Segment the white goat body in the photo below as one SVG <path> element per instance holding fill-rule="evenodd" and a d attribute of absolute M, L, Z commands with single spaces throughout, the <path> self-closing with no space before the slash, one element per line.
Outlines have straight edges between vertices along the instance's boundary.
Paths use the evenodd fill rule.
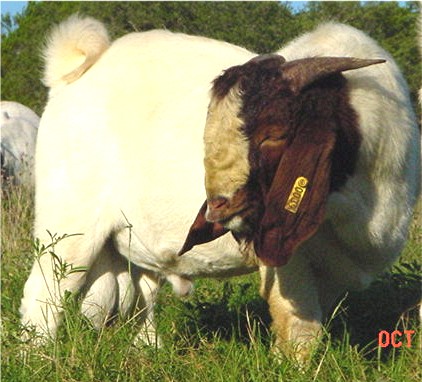
<path fill-rule="evenodd" d="M 243 62 L 254 55 L 250 52 L 226 43 L 162 31 L 129 34 L 114 42 L 110 48 L 100 53 L 96 46 L 98 61 L 75 81 L 82 71 L 64 65 L 62 71 L 57 65 L 74 52 L 81 55 L 68 41 L 83 41 L 85 37 L 92 40 L 104 41 L 106 37 L 93 38 L 93 31 L 105 32 L 93 19 L 80 19 L 73 17 L 53 33 L 55 50 L 48 49 L 46 80 L 53 87 L 40 125 L 36 159 L 36 217 L 34 234 L 45 244 L 52 242 L 47 230 L 58 235 L 83 233 L 63 240 L 54 247 L 56 252 L 66 263 L 93 268 L 88 274 L 73 273 L 54 289 L 51 261 L 47 254 L 36 261 L 25 287 L 21 310 L 23 323 L 34 325 L 42 333 L 55 334 L 60 315 L 59 300 L 63 290 L 76 291 L 85 284 L 88 290 L 83 310 L 98 326 L 117 303 L 125 311 L 133 302 L 121 297 L 129 290 L 141 290 L 147 311 L 162 277 L 166 278 L 183 294 L 190 290 L 189 279 L 205 276 L 219 277 L 245 273 L 256 269 L 256 265 L 247 264 L 231 234 L 195 249 L 181 258 L 177 254 L 182 246 L 198 204 L 205 196 L 202 180 L 204 176 L 202 138 L 208 102 L 208 91 L 213 78 L 226 67 Z M 133 278 L 128 277 L 128 264 L 121 254 L 139 267 Z M 51 74 L 47 69 L 51 67 L 55 68 Z M 70 70 L 75 75 L 67 76 Z"/>
<path fill-rule="evenodd" d="M 44 255 L 35 263 L 25 287 L 21 310 L 23 323 L 35 325 L 39 332 L 54 335 L 60 318 L 60 298 L 64 290 L 76 291 L 84 285 L 88 289 L 83 310 L 98 326 L 116 304 L 123 310 L 127 311 L 138 293 L 146 313 L 144 340 L 154 341 L 154 328 L 150 323 L 153 302 L 162 276 L 186 290 L 185 281 L 197 277 L 218 277 L 245 273 L 257 268 L 242 252 L 241 247 L 229 233 L 209 243 L 196 246 L 183 256 L 177 257 L 198 207 L 205 200 L 203 158 L 203 128 L 205 124 L 211 82 L 223 69 L 249 61 L 255 54 L 236 46 L 204 38 L 159 31 L 129 34 L 117 40 L 107 50 L 105 42 L 88 57 L 96 57 L 87 64 L 79 58 L 77 67 L 60 66 L 61 58 L 73 53 L 69 41 L 84 41 L 84 31 L 99 31 L 97 41 L 107 41 L 102 26 L 93 26 L 95 20 L 74 18 L 53 35 L 56 49 L 47 55 L 47 83 L 51 84 L 50 98 L 40 124 L 36 158 L 36 211 L 35 234 L 46 245 L 51 240 L 46 230 L 60 234 L 83 234 L 62 240 L 55 247 L 56 253 L 67 263 L 90 268 L 89 274 L 73 273 L 57 284 L 51 269 L 51 259 Z M 367 58 L 386 58 L 389 63 L 376 69 L 367 68 L 344 74 L 349 81 L 351 102 L 358 115 L 363 139 L 356 172 L 341 191 L 331 195 L 328 203 L 326 220 L 333 222 L 336 237 L 331 237 L 322 229 L 282 268 L 261 267 L 263 296 L 269 300 L 275 325 L 284 326 L 282 339 L 302 342 L 318 330 L 324 308 L 329 306 L 344 288 L 367 286 L 372 279 L 396 259 L 404 243 L 409 222 L 420 184 L 420 141 L 405 82 L 390 56 L 363 33 L 343 25 L 327 24 L 293 42 L 278 52 L 288 60 L 312 56 L 349 56 Z M 136 271 L 129 274 L 127 258 L 136 266 Z M 312 256 L 321 269 L 313 270 L 309 260 Z M 271 290 L 274 285 L 280 290 L 275 295 Z M 314 276 L 322 270 L 323 278 Z"/>

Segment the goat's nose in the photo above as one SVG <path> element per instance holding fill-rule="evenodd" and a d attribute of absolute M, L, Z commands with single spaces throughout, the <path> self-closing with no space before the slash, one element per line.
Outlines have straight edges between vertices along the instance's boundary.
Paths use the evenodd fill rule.
<path fill-rule="evenodd" d="M 220 220 L 225 217 L 225 210 L 226 212 L 228 205 L 229 207 L 229 202 L 227 198 L 219 196 L 208 200 L 207 203 L 208 206 L 206 214 L 206 220 L 210 222 L 216 222 Z"/>
<path fill-rule="evenodd" d="M 210 209 L 215 210 L 219 210 L 225 207 L 226 206 L 228 206 L 228 199 L 224 197 L 220 196 L 218 196 L 208 201 L 208 205 Z"/>

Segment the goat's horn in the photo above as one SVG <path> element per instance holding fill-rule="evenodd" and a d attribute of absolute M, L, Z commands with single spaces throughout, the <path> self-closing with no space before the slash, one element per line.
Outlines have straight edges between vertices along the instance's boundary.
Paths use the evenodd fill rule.
<path fill-rule="evenodd" d="M 356 69 L 372 65 L 386 62 L 386 59 L 361 59 L 349 57 L 315 57 L 311 58 L 300 59 L 289 62 L 282 65 L 283 77 L 289 81 L 291 90 L 297 94 L 305 87 L 311 83 L 327 75 L 344 71 Z"/>
<path fill-rule="evenodd" d="M 286 61 L 284 57 L 277 54 L 276 54 L 270 53 L 272 54 L 264 54 L 258 55 L 249 60 L 247 63 L 261 63 L 267 61 L 276 61 L 280 64 L 284 64 Z"/>

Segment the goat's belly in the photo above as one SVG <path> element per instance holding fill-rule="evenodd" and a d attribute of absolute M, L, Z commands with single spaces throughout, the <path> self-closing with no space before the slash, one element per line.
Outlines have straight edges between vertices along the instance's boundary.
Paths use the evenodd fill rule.
<path fill-rule="evenodd" d="M 245 274 L 253 272 L 257 270 L 257 266 L 246 259 L 239 250 L 239 246 L 232 236 L 228 234 L 211 242 L 200 245 L 195 247 L 190 251 L 181 256 L 178 253 L 183 243 L 176 240 L 163 238 L 153 245 L 144 243 L 140 236 L 127 229 L 118 232 L 113 236 L 114 244 L 119 253 L 120 253 L 139 267 L 157 272 L 165 276 L 175 274 L 185 278 L 210 277 L 226 277 Z"/>

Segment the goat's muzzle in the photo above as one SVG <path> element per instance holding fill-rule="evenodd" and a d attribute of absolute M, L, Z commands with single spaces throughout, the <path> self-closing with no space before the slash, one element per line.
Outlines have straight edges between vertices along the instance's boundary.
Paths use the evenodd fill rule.
<path fill-rule="evenodd" d="M 207 221 L 212 223 L 220 221 L 227 219 L 230 208 L 230 204 L 228 199 L 224 197 L 221 196 L 207 200 L 207 208 L 205 216 Z"/>

